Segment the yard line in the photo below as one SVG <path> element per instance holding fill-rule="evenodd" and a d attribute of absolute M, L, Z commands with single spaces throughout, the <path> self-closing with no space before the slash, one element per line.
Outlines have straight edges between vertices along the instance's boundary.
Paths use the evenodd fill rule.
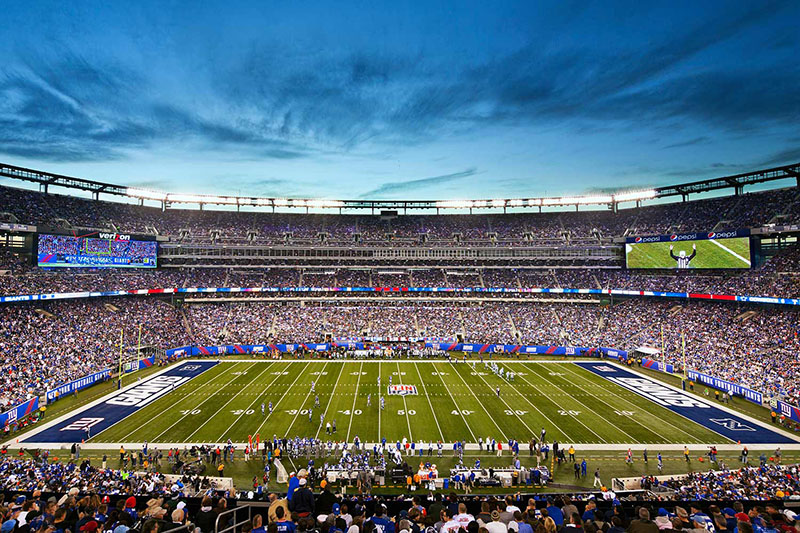
<path fill-rule="evenodd" d="M 190 409 L 191 410 L 197 409 L 199 407 L 215 396 L 218 392 L 235 380 L 239 375 L 231 373 L 232 377 L 227 382 L 214 393 L 208 396 L 202 401 L 198 404 Z M 179 418 L 172 424 L 166 429 L 157 435 L 152 441 L 154 442 L 158 442 L 158 438 L 162 435 L 166 433 L 179 423 L 184 417 Z M 142 429 L 138 427 L 123 437 L 120 441 L 124 443 L 126 438 L 140 429 Z M 247 369 L 252 368 L 252 363 Z M 238 367 L 238 362 L 234 364 Z"/>
<path fill-rule="evenodd" d="M 377 400 L 378 418 L 378 431 L 377 442 L 382 442 L 381 429 L 381 413 L 382 409 L 380 405 L 381 395 L 381 388 L 382 387 L 378 386 L 377 396 L 378 396 Z M 381 378 L 381 361 L 378 361 L 378 377 Z"/>
<path fill-rule="evenodd" d="M 336 381 L 334 385 L 334 388 L 329 397 L 329 399 L 323 414 L 323 419 L 327 419 L 327 414 L 329 409 L 332 402 L 333 396 L 336 392 L 338 390 L 338 386 L 344 367 L 347 364 L 343 361 L 340 365 L 340 371 Z M 319 437 L 320 432 L 322 428 L 322 425 L 320 425 L 315 436 L 315 440 Z M 351 418 L 352 420 L 352 413 Z"/>
<path fill-rule="evenodd" d="M 618 431 L 628 436 L 631 440 L 631 442 L 638 442 L 638 439 L 637 439 L 611 422 L 607 419 L 603 420 L 609 425 Z M 572 398 L 578 403 L 584 407 L 587 411 L 592 412 L 592 409 L 588 407 L 585 403 L 578 399 L 576 395 L 571 395 Z M 567 392 L 553 381 L 548 382 L 565 394 L 569 394 Z M 588 390 L 581 387 L 581 389 L 587 392 L 603 403 L 608 406 L 608 404 L 603 401 Z"/>
<path fill-rule="evenodd" d="M 308 392 L 304 399 L 300 404 L 300 406 L 297 411 L 292 421 L 287 429 L 287 434 L 294 425 L 299 415 L 303 408 L 303 406 L 310 396 L 311 392 L 311 388 L 309 385 Z M 322 373 L 327 367 L 328 361 L 325 361 L 323 368 L 319 372 L 318 377 L 323 375 Z M 312 417 L 312 424 L 314 421 Z M 301 370 L 301 374 L 303 373 Z"/>
<path fill-rule="evenodd" d="M 288 391 L 292 389 L 300 377 L 304 375 L 304 373 L 302 370 L 298 372 L 297 376 L 293 382 L 289 386 L 286 390 Z M 257 429 L 255 434 L 260 434 L 260 430 L 271 416 L 272 412 L 270 412 L 264 419 Z M 289 395 L 287 394 L 283 394 L 273 407 L 273 412 L 276 410 L 281 401 Z M 290 366 L 286 369 L 291 368 Z"/>
<path fill-rule="evenodd" d="M 693 439 L 698 443 L 703 443 L 703 441 L 694 435 L 664 419 L 660 420 Z M 645 427 L 665 439 L 666 443 L 673 442 L 674 439 L 666 438 L 661 434 L 650 428 L 650 426 L 645 426 L 637 421 L 641 425 Z M 617 396 L 628 404 L 633 408 L 637 408 L 640 407 L 621 396 Z M 570 371 L 572 367 L 567 364 L 564 368 Z M 645 398 L 644 399 L 648 402 L 657 405 L 646 398 Z M 580 377 L 580 373 L 574 372 L 572 373 Z M 631 392 L 636 398 L 641 397 Z M 650 411 L 648 409 L 642 408 L 646 411 Z"/>
<path fill-rule="evenodd" d="M 455 408 L 459 413 L 467 428 L 472 436 L 474 442 L 477 442 L 477 439 L 470 425 L 463 414 L 461 408 L 457 403 L 452 395 L 449 391 L 447 386 L 442 377 L 440 372 L 436 366 L 435 361 L 433 365 L 436 370 L 436 374 L 439 378 L 444 388 L 448 393 L 448 395 L 453 403 Z M 442 440 L 444 441 L 444 437 Z"/>
<path fill-rule="evenodd" d="M 217 440 L 221 440 L 227 432 L 231 430 L 236 423 L 244 416 L 246 411 L 252 407 L 262 396 L 260 393 L 250 404 L 231 424 L 220 436 Z M 264 392 L 268 391 L 271 386 L 282 376 L 282 372 L 278 372 L 276 376 L 269 385 L 265 386 Z M 267 368 L 271 368 L 276 365 L 274 362 Z"/>
<path fill-rule="evenodd" d="M 735 257 L 746 263 L 748 267 L 752 265 L 750 260 L 735 252 L 728 247 L 724 245 L 720 242 L 711 238 L 710 240 L 711 243 L 721 248 Z"/>
<path fill-rule="evenodd" d="M 558 428 L 570 441 L 575 442 L 569 434 L 551 419 L 524 395 L 515 390 L 524 400 L 535 409 L 556 428 Z M 541 390 L 517 372 L 514 377 L 519 377 L 543 396 L 548 397 Z M 588 426 L 576 418 L 576 421 L 587 429 L 602 441 L 603 439 Z M 508 371 L 510 367 L 502 366 Z M 556 403 L 548 398 L 550 402 L 555 404 Z"/>
<path fill-rule="evenodd" d="M 406 416 L 409 433 L 409 442 L 413 442 L 413 436 L 411 428 L 410 420 L 405 395 L 402 395 L 403 399 L 405 416 Z M 398 371 L 398 377 L 399 385 L 402 385 L 402 380 L 400 366 L 398 361 L 397 365 Z"/>
<path fill-rule="evenodd" d="M 494 423 L 504 441 L 508 440 L 505 434 L 499 426 L 495 419 L 488 412 L 488 411 L 481 401 L 479 400 L 470 386 L 466 382 L 461 374 L 457 370 L 453 372 L 460 377 L 466 389 L 470 391 L 470 392 L 484 411 L 489 419 Z M 460 363 L 451 363 L 451 367 L 458 365 Z M 468 368 L 469 371 L 469 365 Z"/>
<path fill-rule="evenodd" d="M 444 438 L 443 433 L 434 409 L 433 407 L 425 385 L 425 381 L 420 372 L 416 360 L 414 364 L 420 378 L 420 382 L 423 388 L 424 393 L 429 405 L 438 429 L 439 431 L 442 442 L 444 442 Z"/>
<path fill-rule="evenodd" d="M 349 442 L 350 438 L 350 433 L 353 419 L 355 415 L 354 413 L 359 390 L 360 380 L 361 375 L 363 367 L 363 361 L 360 362 L 359 372 L 357 380 L 356 389 L 354 396 L 353 405 L 351 410 L 350 419 L 347 432 L 346 441 Z"/>
<path fill-rule="evenodd" d="M 186 439 L 187 440 L 193 436 L 209 422 L 220 413 L 228 405 L 235 399 L 251 385 L 257 381 L 264 372 L 269 369 L 273 365 L 265 365 L 266 367 L 252 380 L 242 387 L 242 389 L 234 395 L 217 410 L 214 414 L 207 418 L 205 422 L 196 428 Z"/>
<path fill-rule="evenodd" d="M 502 403 L 519 419 L 532 435 L 536 434 L 520 416 L 516 412 L 505 400 L 502 396 L 498 396 Z M 494 392 L 494 389 L 492 389 L 492 385 L 478 372 L 476 371 L 477 376 Z M 504 436 L 504 441 L 506 440 Z M 456 365 L 459 363 L 455 363 Z"/>

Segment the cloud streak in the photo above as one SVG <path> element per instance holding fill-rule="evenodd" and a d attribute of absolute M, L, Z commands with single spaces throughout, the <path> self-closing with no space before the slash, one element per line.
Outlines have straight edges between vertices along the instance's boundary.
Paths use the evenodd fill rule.
<path fill-rule="evenodd" d="M 462 171 L 448 174 L 415 179 L 404 181 L 389 182 L 362 194 L 360 198 L 372 198 L 387 197 L 395 195 L 399 193 L 411 193 L 416 194 L 424 190 L 459 181 L 478 174 L 477 168 L 469 168 Z"/>

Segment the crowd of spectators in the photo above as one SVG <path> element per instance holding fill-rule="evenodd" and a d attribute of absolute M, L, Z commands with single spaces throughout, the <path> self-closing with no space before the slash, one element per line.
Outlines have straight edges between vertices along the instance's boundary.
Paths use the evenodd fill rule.
<path fill-rule="evenodd" d="M 377 244 L 400 246 L 470 242 L 494 246 L 538 245 L 601 242 L 615 236 L 669 233 L 679 231 L 699 231 L 752 227 L 774 222 L 787 224 L 799 222 L 796 206 L 800 189 L 790 188 L 686 202 L 679 202 L 613 211 L 600 210 L 594 211 L 440 216 L 436 215 L 406 215 L 396 218 L 359 215 L 317 215 L 214 210 L 161 209 L 124 203 L 92 200 L 0 186 L 0 202 L 4 207 L 5 217 L 20 223 L 50 226 L 69 226 L 133 233 L 158 233 L 176 241 L 221 244 L 238 244 L 247 243 L 312 245 L 327 242 L 340 245 Z"/>
<path fill-rule="evenodd" d="M 368 287 L 543 288 L 612 289 L 747 295 L 756 296 L 795 297 L 800 295 L 800 247 L 796 244 L 785 248 L 760 267 L 745 271 L 638 271 L 585 266 L 565 268 L 471 268 L 464 266 L 457 268 L 369 268 L 350 269 L 341 267 L 295 268 L 259 268 L 189 267 L 152 270 L 99 268 L 37 268 L 19 256 L 7 251 L 0 253 L 0 294 L 7 295 L 184 287 Z"/>
<path fill-rule="evenodd" d="M 288 301 L 217 302 L 213 299 L 178 308 L 160 300 L 132 297 L 106 300 L 81 300 L 0 306 L 0 319 L 5 326 L 0 333 L 0 358 L 3 367 L 0 406 L 11 406 L 62 383 L 115 364 L 119 332 L 124 330 L 126 346 L 132 350 L 141 324 L 143 345 L 159 349 L 188 345 L 291 343 L 324 342 L 330 338 L 420 339 L 482 343 L 609 347 L 633 351 L 645 345 L 661 352 L 657 359 L 729 380 L 768 395 L 800 402 L 796 368 L 800 329 L 800 311 L 741 304 L 630 299 L 606 307 L 592 303 L 526 300 L 508 301 L 492 300 L 478 301 L 455 298 L 417 299 L 340 298 Z"/>
<path fill-rule="evenodd" d="M 133 472 L 93 465 L 91 460 L 63 463 L 43 457 L 35 459 L 2 459 L 0 485 L 10 496 L 0 499 L 3 533 L 128 532 L 154 533 L 170 530 L 192 533 L 211 533 L 219 527 L 230 527 L 237 533 L 294 533 L 556 533 L 576 530 L 588 533 L 657 533 L 661 531 L 691 533 L 797 533 L 798 515 L 783 503 L 795 499 L 800 486 L 796 467 L 775 465 L 692 474 L 681 479 L 649 480 L 652 490 L 620 495 L 608 490 L 570 494 L 523 496 L 519 493 L 505 496 L 430 493 L 426 496 L 403 496 L 386 499 L 366 493 L 351 495 L 336 493 L 326 480 L 319 481 L 304 468 L 290 475 L 286 496 L 266 492 L 257 477 L 250 492 L 218 489 L 208 478 L 186 476 L 168 479 L 164 474 Z M 237 497 L 245 504 L 250 498 L 267 503 L 246 513 L 231 514 L 228 500 Z M 721 500 L 731 506 L 718 505 Z"/>
<path fill-rule="evenodd" d="M 653 486 L 669 488 L 674 491 L 673 498 L 683 500 L 751 500 L 798 499 L 800 495 L 800 476 L 796 465 L 785 465 L 766 462 L 758 466 L 747 466 L 734 471 L 726 468 L 704 472 L 693 472 L 684 477 L 672 478 L 658 482 Z"/>
<path fill-rule="evenodd" d="M 123 344 L 127 356 L 133 358 L 139 345 L 139 326 L 141 325 L 141 346 L 161 349 L 188 344 L 188 336 L 176 309 L 163 302 L 147 299 L 127 299 L 109 303 L 89 301 L 10 305 L 0 307 L 0 367 L 0 407 L 4 409 L 39 395 L 59 385 L 118 364 L 120 331 L 124 332 Z"/>

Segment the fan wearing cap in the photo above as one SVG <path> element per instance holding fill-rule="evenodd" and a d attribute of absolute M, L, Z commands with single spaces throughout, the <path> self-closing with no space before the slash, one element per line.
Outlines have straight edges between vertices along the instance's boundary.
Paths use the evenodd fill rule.
<path fill-rule="evenodd" d="M 290 473 L 287 492 L 287 500 L 291 502 L 298 487 L 301 478 L 306 478 L 308 473 L 306 469 L 300 469 L 295 476 L 294 473 Z"/>
<path fill-rule="evenodd" d="M 125 501 L 124 511 L 129 514 L 131 518 L 134 524 L 138 519 L 138 513 L 136 507 L 137 502 L 135 497 L 129 496 Z"/>
<path fill-rule="evenodd" d="M 732 532 L 736 528 L 737 522 L 736 516 L 737 512 L 733 508 L 729 507 L 722 508 L 722 513 L 726 522 L 726 531 Z"/>
<path fill-rule="evenodd" d="M 80 526 L 79 530 L 82 532 L 91 533 L 93 533 L 98 530 L 99 526 L 99 525 L 96 521 L 92 520 L 91 520 Z"/>
<path fill-rule="evenodd" d="M 672 522 L 669 514 L 666 509 L 662 507 L 658 509 L 656 517 L 654 521 L 660 530 L 668 529 L 672 529 Z"/>
<path fill-rule="evenodd" d="M 307 485 L 307 478 L 298 476 L 300 477 L 298 487 L 294 492 L 289 503 L 289 507 L 290 511 L 295 512 L 301 517 L 314 516 L 315 504 L 314 495 Z"/>
<path fill-rule="evenodd" d="M 17 521 L 13 519 L 9 519 L 2 523 L 2 526 L 0 526 L 0 533 L 12 533 L 17 526 Z"/>
<path fill-rule="evenodd" d="M 507 533 L 507 527 L 502 523 L 500 513 L 497 509 L 491 511 L 490 515 L 492 520 L 485 525 L 486 529 L 491 533 Z"/>
<path fill-rule="evenodd" d="M 321 491 L 316 501 L 316 511 L 317 513 L 326 515 L 331 513 L 334 504 L 337 503 L 337 498 L 329 489 L 328 484 L 326 480 L 322 480 L 320 484 Z"/>

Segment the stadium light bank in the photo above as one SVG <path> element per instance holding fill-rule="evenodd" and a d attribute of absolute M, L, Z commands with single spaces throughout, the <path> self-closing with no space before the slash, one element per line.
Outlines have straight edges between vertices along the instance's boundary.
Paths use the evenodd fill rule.
<path fill-rule="evenodd" d="M 773 182 L 772 188 L 778 187 L 779 182 L 793 181 L 792 186 L 800 186 L 800 162 L 793 164 L 666 186 L 660 186 L 649 189 L 590 195 L 523 198 L 440 200 L 367 200 L 297 199 L 273 197 L 255 197 L 176 193 L 171 193 L 64 175 L 7 164 L 0 162 L 0 177 L 37 184 L 40 191 L 48 193 L 50 187 L 61 187 L 90 194 L 95 200 L 99 200 L 101 194 L 132 199 L 143 205 L 145 201 L 160 203 L 162 210 L 177 204 L 198 205 L 201 211 L 205 205 L 220 205 L 234 207 L 238 210 L 243 206 L 276 210 L 285 209 L 324 210 L 330 209 L 348 210 L 396 213 L 401 210 L 448 212 L 499 209 L 504 212 L 508 209 L 541 211 L 548 207 L 571 206 L 578 210 L 580 206 L 593 205 L 605 205 L 615 212 L 620 204 L 635 202 L 637 207 L 645 200 L 679 197 L 686 202 L 691 195 L 731 189 L 737 195 L 744 193 L 744 187 Z"/>
<path fill-rule="evenodd" d="M 617 193 L 619 194 L 581 196 L 476 200 L 418 201 L 399 201 L 389 200 L 385 201 L 306 199 L 294 199 L 263 197 L 219 196 L 211 195 L 168 193 L 138 188 L 125 188 L 125 195 L 131 198 L 163 202 L 168 205 L 176 203 L 205 205 L 206 204 L 276 208 L 297 208 L 330 209 L 377 207 L 397 207 L 399 202 L 408 208 L 427 208 L 460 210 L 469 209 L 539 208 L 551 206 L 608 205 L 624 202 L 641 201 L 655 198 L 659 195 L 655 189 Z"/>

